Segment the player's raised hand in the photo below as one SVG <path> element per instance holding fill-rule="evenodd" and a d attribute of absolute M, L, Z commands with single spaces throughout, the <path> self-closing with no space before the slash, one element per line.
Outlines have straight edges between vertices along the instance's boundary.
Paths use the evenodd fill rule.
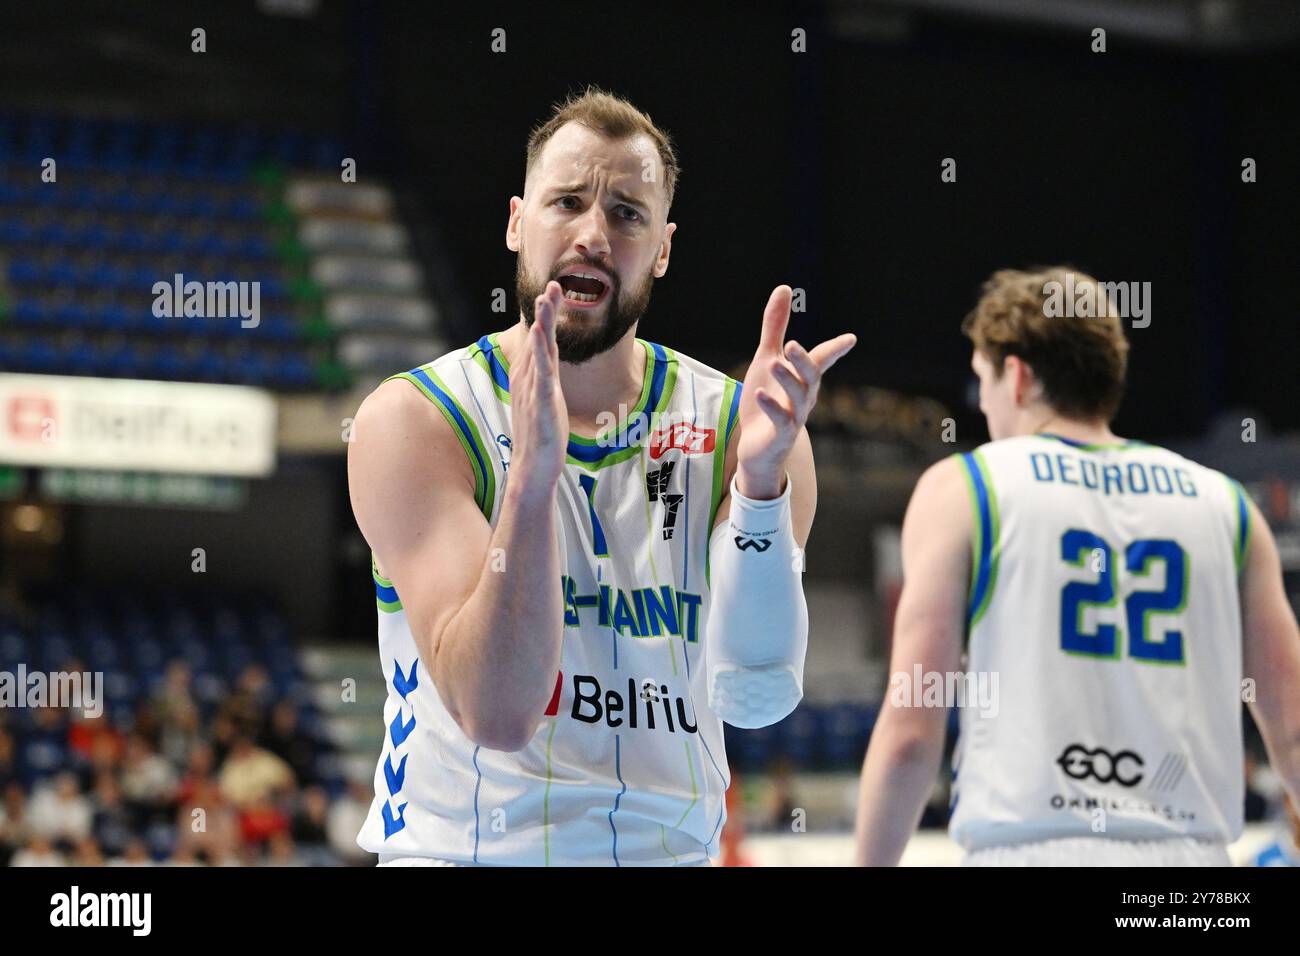
<path fill-rule="evenodd" d="M 549 494 L 553 489 L 563 469 L 567 444 L 568 418 L 559 378 L 559 357 L 555 334 L 556 323 L 563 292 L 558 282 L 552 281 L 535 301 L 535 321 L 527 331 L 520 359 L 510 369 L 513 439 L 511 472 L 514 478 L 525 483 L 525 487 Z"/>
<path fill-rule="evenodd" d="M 822 375 L 856 344 L 856 336 L 846 332 L 807 351 L 795 341 L 786 343 L 784 339 L 789 320 L 792 292 L 789 286 L 782 285 L 773 290 L 764 312 L 760 342 L 745 378 L 739 412 L 741 432 L 737 453 L 737 486 L 740 493 L 749 497 L 767 499 L 779 497 L 788 456 L 816 401 Z"/>

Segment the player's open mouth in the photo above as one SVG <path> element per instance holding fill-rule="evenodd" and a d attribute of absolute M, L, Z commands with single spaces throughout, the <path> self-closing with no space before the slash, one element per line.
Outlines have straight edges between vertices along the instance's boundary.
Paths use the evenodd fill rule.
<path fill-rule="evenodd" d="M 571 304 L 583 306 L 593 306 L 603 301 L 610 286 L 606 278 L 593 270 L 579 268 L 568 274 L 561 275 L 557 279 L 563 290 L 565 301 Z"/>

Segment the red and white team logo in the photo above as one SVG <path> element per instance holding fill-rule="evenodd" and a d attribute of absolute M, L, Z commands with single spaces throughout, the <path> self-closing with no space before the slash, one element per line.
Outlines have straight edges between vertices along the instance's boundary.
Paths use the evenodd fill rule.
<path fill-rule="evenodd" d="M 678 422 L 652 434 L 650 442 L 650 456 L 652 460 L 657 459 L 670 450 L 677 449 L 687 456 L 708 454 L 714 450 L 716 430 L 712 428 L 699 428 L 688 422 Z"/>
<path fill-rule="evenodd" d="M 7 411 L 7 425 L 10 435 L 14 440 L 40 442 L 43 438 L 46 424 L 54 424 L 55 416 L 55 407 L 53 401 L 43 396 L 27 395 L 16 395 L 10 398 Z"/>

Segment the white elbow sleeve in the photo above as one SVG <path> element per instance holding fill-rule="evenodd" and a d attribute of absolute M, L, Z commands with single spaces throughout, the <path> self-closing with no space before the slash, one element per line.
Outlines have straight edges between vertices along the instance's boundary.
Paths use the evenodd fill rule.
<path fill-rule="evenodd" d="M 705 645 L 709 706 L 723 721 L 744 729 L 771 725 L 791 713 L 801 699 L 808 632 L 808 613 L 802 586 L 802 556 L 793 537 L 790 502 L 791 486 L 787 476 L 787 488 L 780 498 L 761 502 L 741 496 L 732 480 L 729 518 L 713 532 L 710 543 L 711 599 Z"/>

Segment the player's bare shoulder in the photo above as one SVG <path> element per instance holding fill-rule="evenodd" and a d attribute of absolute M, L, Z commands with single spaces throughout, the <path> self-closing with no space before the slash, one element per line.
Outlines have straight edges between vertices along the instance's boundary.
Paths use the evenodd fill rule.
<path fill-rule="evenodd" d="M 958 497 L 965 492 L 966 481 L 960 455 L 949 455 L 929 466 L 922 474 L 917 484 L 915 494 L 919 495 L 923 493 L 932 498 L 943 499 Z"/>
<path fill-rule="evenodd" d="M 950 455 L 929 466 L 919 479 L 908 507 L 904 525 L 907 530 L 923 529 L 927 532 L 949 534 L 959 537 L 968 535 L 972 526 L 970 495 L 965 467 L 959 455 Z"/>
<path fill-rule="evenodd" d="M 438 406 L 405 377 L 385 380 L 364 399 L 355 416 L 348 452 L 349 495 L 357 524 L 373 553 L 378 571 L 394 584 L 409 615 L 422 629 L 445 602 L 445 590 L 459 588 L 460 580 L 450 573 L 431 578 L 421 575 L 420 569 L 435 566 L 441 554 L 468 553 L 474 541 L 486 541 L 487 525 L 474 499 L 475 480 L 466 452 Z"/>
<path fill-rule="evenodd" d="M 408 488 L 449 483 L 463 483 L 472 496 L 474 485 L 472 467 L 454 431 L 439 410 L 410 381 L 394 378 L 381 383 L 363 400 L 354 418 L 348 453 L 349 482 L 355 507 L 359 492 L 369 491 L 371 485 L 399 493 Z"/>

